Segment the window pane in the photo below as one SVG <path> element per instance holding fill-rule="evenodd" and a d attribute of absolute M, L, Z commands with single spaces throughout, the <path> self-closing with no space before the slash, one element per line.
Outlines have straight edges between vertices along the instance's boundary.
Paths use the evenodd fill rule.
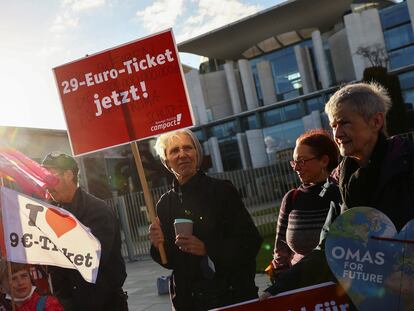
<path fill-rule="evenodd" d="M 205 137 L 203 131 L 199 130 L 195 131 L 193 131 L 196 136 L 200 142 L 201 142 L 205 141 Z"/>
<path fill-rule="evenodd" d="M 293 99 L 301 95 L 303 95 L 301 91 L 299 89 L 297 90 L 293 90 L 289 92 L 282 94 L 283 95 L 278 94 L 278 99 L 280 100 L 284 100 Z"/>
<path fill-rule="evenodd" d="M 408 109 L 410 105 L 411 109 L 414 109 L 414 89 L 412 89 L 403 92 L 404 101 L 407 106 Z"/>
<path fill-rule="evenodd" d="M 263 121 L 266 127 L 267 126 L 275 124 L 282 122 L 283 119 L 282 110 L 281 108 L 277 108 L 279 109 L 274 109 L 269 111 L 263 112 Z"/>
<path fill-rule="evenodd" d="M 234 170 L 241 169 L 242 165 L 240 153 L 237 140 L 236 138 L 230 138 L 223 140 L 219 141 L 219 147 L 223 165 L 224 171 Z"/>
<path fill-rule="evenodd" d="M 399 75 L 398 77 L 399 79 L 403 95 L 404 101 L 407 105 L 407 109 L 413 109 L 414 107 L 414 71 L 410 71 Z"/>
<path fill-rule="evenodd" d="M 406 3 L 404 2 L 399 4 L 398 4 L 385 8 L 380 11 L 380 16 L 383 29 L 387 29 L 405 22 L 409 22 L 410 20 Z"/>
<path fill-rule="evenodd" d="M 268 60 L 271 65 L 274 82 L 278 100 L 284 100 L 296 97 L 302 94 L 302 83 L 293 47 L 289 46 L 251 60 L 250 61 L 255 80 L 255 83 L 259 100 L 262 100 L 262 94 L 257 74 L 256 64 L 262 60 Z M 301 45 L 312 46 L 312 40 L 307 40 L 300 43 Z"/>
<path fill-rule="evenodd" d="M 389 53 L 389 57 L 390 67 L 392 69 L 394 69 L 406 66 L 412 64 L 412 60 L 414 59 L 414 45 Z"/>
<path fill-rule="evenodd" d="M 241 121 L 242 131 L 250 130 L 251 129 L 255 129 L 259 128 L 259 127 L 257 123 L 256 115 L 253 115 L 249 116 L 241 118 Z"/>
<path fill-rule="evenodd" d="M 414 88 L 414 71 L 410 71 L 399 75 L 398 77 L 400 82 L 401 88 L 403 90 L 407 89 Z"/>
<path fill-rule="evenodd" d="M 214 136 L 218 138 L 233 136 L 237 133 L 236 129 L 236 125 L 235 121 L 231 121 L 226 123 L 214 126 L 209 129 L 209 137 Z"/>
<path fill-rule="evenodd" d="M 387 49 L 388 50 L 393 50 L 410 44 L 414 43 L 414 37 L 411 24 L 406 24 L 404 25 L 388 30 L 384 32 L 384 36 Z"/>
<path fill-rule="evenodd" d="M 291 104 L 289 105 L 284 107 L 284 109 L 286 120 L 296 119 L 301 117 L 302 116 L 302 112 L 300 104 Z"/>
<path fill-rule="evenodd" d="M 294 121 L 288 122 L 269 127 L 263 129 L 265 140 L 266 148 L 270 162 L 274 163 L 277 158 L 277 152 L 290 148 L 294 148 L 297 137 L 301 135 L 304 131 L 304 126 L 302 120 L 296 120 Z"/>
<path fill-rule="evenodd" d="M 261 106 L 263 105 L 263 96 L 260 84 L 260 81 L 259 76 L 257 70 L 256 63 L 251 63 L 253 77 L 257 94 L 258 99 L 260 104 L 258 105 Z"/>
<path fill-rule="evenodd" d="M 324 111 L 324 107 L 325 105 L 322 98 L 320 97 L 317 97 L 313 98 L 306 100 L 307 108 L 309 113 L 316 110 L 317 111 Z"/>

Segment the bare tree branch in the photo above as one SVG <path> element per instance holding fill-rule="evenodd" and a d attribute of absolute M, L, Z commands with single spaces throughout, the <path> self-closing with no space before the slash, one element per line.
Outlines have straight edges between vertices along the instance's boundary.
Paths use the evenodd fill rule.
<path fill-rule="evenodd" d="M 363 57 L 367 59 L 370 63 L 372 67 L 385 67 L 386 69 L 388 62 L 388 57 L 385 48 L 379 45 L 376 45 L 372 46 L 362 46 L 358 48 L 355 54 Z"/>

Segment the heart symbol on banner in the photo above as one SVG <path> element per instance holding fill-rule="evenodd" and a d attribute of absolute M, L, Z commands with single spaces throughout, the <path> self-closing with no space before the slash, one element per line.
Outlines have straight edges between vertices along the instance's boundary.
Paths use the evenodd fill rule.
<path fill-rule="evenodd" d="M 55 209 L 50 208 L 48 209 L 47 209 L 45 217 L 46 221 L 55 233 L 57 236 L 59 238 L 66 233 L 70 231 L 74 228 L 75 228 L 77 224 L 75 219 L 69 215 L 65 214 L 62 213 Z"/>
<path fill-rule="evenodd" d="M 348 210 L 339 216 L 330 226 L 325 245 L 325 252 L 329 267 L 354 303 L 358 310 L 414 310 L 414 220 L 407 223 L 398 234 L 392 221 L 383 213 L 373 208 L 367 207 L 356 207 Z"/>

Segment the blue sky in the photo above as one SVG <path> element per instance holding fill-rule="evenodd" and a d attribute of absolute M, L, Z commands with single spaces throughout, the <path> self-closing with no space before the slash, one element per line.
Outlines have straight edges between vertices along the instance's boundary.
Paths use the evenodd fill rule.
<path fill-rule="evenodd" d="M 66 129 L 65 123 L 52 72 L 52 68 L 80 58 L 139 38 L 167 28 L 172 27 L 178 43 L 275 5 L 284 1 L 256 0 L 159 0 L 152 1 L 138 0 L 0 0 L 0 75 L 1 101 L 0 126 L 16 126 L 42 128 Z M 181 54 L 181 61 L 186 64 L 197 66 L 200 60 L 199 56 Z"/>

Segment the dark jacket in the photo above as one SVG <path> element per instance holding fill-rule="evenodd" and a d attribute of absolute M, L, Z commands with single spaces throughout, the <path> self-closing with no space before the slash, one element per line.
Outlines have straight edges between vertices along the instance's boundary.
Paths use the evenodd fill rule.
<path fill-rule="evenodd" d="M 176 181 L 172 189 L 162 196 L 157 205 L 157 211 L 165 238 L 165 247 L 167 255 L 168 263 L 165 267 L 173 270 L 172 290 L 172 303 L 177 310 L 206 310 L 210 308 L 227 305 L 257 297 L 257 288 L 254 283 L 255 273 L 255 259 L 261 244 L 262 240 L 249 214 L 246 210 L 237 191 L 230 182 L 209 177 L 199 172 L 185 184 L 179 187 Z M 175 218 L 191 218 L 194 222 L 193 235 L 204 242 L 207 250 L 207 256 L 196 256 L 180 251 L 175 244 L 175 235 L 173 223 Z M 151 253 L 154 260 L 160 263 L 159 252 L 152 246 Z M 215 265 L 215 271 L 214 276 L 207 264 L 208 256 Z"/>
<path fill-rule="evenodd" d="M 125 264 L 121 252 L 121 243 L 120 232 L 118 222 L 112 210 L 105 202 L 78 188 L 71 203 L 61 206 L 70 212 L 84 225 L 90 228 L 92 233 L 101 242 L 101 255 L 96 284 L 89 283 L 83 279 L 79 272 L 75 270 L 58 268 L 52 274 L 53 285 L 56 296 L 64 300 L 69 299 L 74 306 L 74 310 L 81 311 L 86 310 L 90 311 L 117 310 L 114 304 L 115 297 L 119 292 L 126 278 Z"/>
<path fill-rule="evenodd" d="M 365 184 L 365 188 L 359 189 L 362 196 L 365 190 L 366 196 L 360 199 L 366 202 L 367 206 L 375 208 L 387 215 L 394 223 L 397 230 L 401 230 L 406 223 L 414 218 L 414 148 L 411 143 L 398 137 L 394 137 L 387 140 L 381 134 L 379 140 L 372 154 L 370 165 L 375 165 L 374 170 L 378 174 L 372 184 Z M 304 258 L 289 270 L 279 276 L 277 283 L 265 290 L 274 295 L 284 291 L 329 281 L 336 281 L 327 264 L 324 252 L 323 242 L 331 224 L 340 213 L 357 205 L 345 205 L 351 200 L 344 195 L 350 180 L 346 173 L 352 159 L 345 157 L 337 169 L 340 190 L 345 202 L 342 206 L 336 206 L 329 211 L 325 225 L 321 235 L 321 242 L 320 247 Z M 352 196 L 352 192 L 348 193 Z"/>
<path fill-rule="evenodd" d="M 374 150 L 371 160 L 367 167 L 368 170 L 372 165 L 372 170 L 376 172 L 375 180 L 359 191 L 367 194 L 359 204 L 351 202 L 345 196 L 348 186 L 350 177 L 348 177 L 349 173 L 346 173 L 352 165 L 354 160 L 350 158 L 345 157 L 338 167 L 336 173 L 338 176 L 339 186 L 343 199 L 344 203 L 341 207 L 337 207 L 328 214 L 321 240 L 323 240 L 329 230 L 329 224 L 333 222 L 339 214 L 350 208 L 357 206 L 367 206 L 376 208 L 388 216 L 399 232 L 407 222 L 414 218 L 414 146 L 410 142 L 398 137 L 393 137 L 387 140 L 381 134 L 379 140 Z M 359 174 L 356 170 L 352 175 Z"/>

